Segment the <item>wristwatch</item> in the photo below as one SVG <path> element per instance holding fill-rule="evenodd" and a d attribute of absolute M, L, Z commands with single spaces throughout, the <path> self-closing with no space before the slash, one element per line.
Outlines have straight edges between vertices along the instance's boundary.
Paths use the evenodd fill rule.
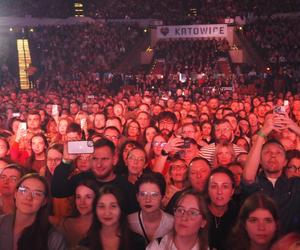
<path fill-rule="evenodd" d="M 163 150 L 162 148 L 161 153 L 163 156 L 168 156 L 170 154 L 164 149 Z"/>

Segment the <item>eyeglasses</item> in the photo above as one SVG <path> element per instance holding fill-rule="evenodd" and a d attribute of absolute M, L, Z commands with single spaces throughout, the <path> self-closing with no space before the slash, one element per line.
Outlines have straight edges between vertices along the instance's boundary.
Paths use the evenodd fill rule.
<path fill-rule="evenodd" d="M 105 137 L 112 140 L 116 140 L 120 139 L 120 136 L 116 136 L 104 135 Z"/>
<path fill-rule="evenodd" d="M 50 162 L 58 163 L 62 161 L 62 158 L 47 158 L 47 161 Z"/>
<path fill-rule="evenodd" d="M 25 196 L 26 194 L 26 197 L 29 193 L 34 200 L 38 200 L 42 199 L 45 195 L 45 193 L 41 191 L 37 190 L 31 190 L 27 187 L 21 185 L 18 189 L 18 192 L 23 195 Z"/>
<path fill-rule="evenodd" d="M 140 127 L 130 126 L 128 128 L 134 129 L 138 130 L 139 128 Z"/>
<path fill-rule="evenodd" d="M 299 171 L 300 173 L 300 167 L 294 166 L 288 166 L 288 169 L 291 171 L 295 172 Z"/>
<path fill-rule="evenodd" d="M 135 161 L 139 161 L 137 162 L 144 163 L 145 162 L 145 158 L 137 158 L 133 156 L 129 156 L 128 159 L 129 160 L 134 162 Z"/>
<path fill-rule="evenodd" d="M 158 147 L 163 147 L 168 143 L 164 142 L 153 142 L 152 145 Z"/>
<path fill-rule="evenodd" d="M 175 216 L 181 218 L 179 217 L 183 217 L 185 214 L 190 218 L 196 218 L 200 215 L 201 215 L 203 214 L 199 211 L 201 210 L 195 209 L 189 209 L 187 210 L 182 207 L 178 207 L 174 209 L 174 214 Z"/>
<path fill-rule="evenodd" d="M 191 134 L 195 133 L 195 131 L 182 131 L 182 134 Z"/>
<path fill-rule="evenodd" d="M 0 180 L 3 182 L 7 182 L 8 181 L 10 183 L 16 183 L 18 179 L 16 176 L 12 176 L 0 175 Z"/>
<path fill-rule="evenodd" d="M 158 199 L 160 197 L 160 193 L 158 192 L 152 192 L 142 191 L 144 192 L 139 192 L 139 196 L 144 199 L 146 198 L 150 198 L 149 197 L 153 199 Z"/>
<path fill-rule="evenodd" d="M 218 128 L 214 131 L 219 133 L 223 132 L 227 132 L 231 131 L 231 128 Z"/>
<path fill-rule="evenodd" d="M 188 167 L 186 166 L 188 165 L 182 164 L 178 165 L 172 165 L 170 166 L 172 171 L 177 171 L 184 170 Z"/>
<path fill-rule="evenodd" d="M 159 125 L 163 125 L 161 126 L 168 125 L 174 125 L 174 122 L 172 121 L 165 121 L 163 120 L 159 122 Z"/>

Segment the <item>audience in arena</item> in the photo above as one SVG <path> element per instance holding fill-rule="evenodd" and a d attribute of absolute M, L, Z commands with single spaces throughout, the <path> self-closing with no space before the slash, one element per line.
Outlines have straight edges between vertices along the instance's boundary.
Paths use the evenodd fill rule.
<path fill-rule="evenodd" d="M 300 90 L 299 18 L 290 16 L 293 11 L 300 10 L 299 1 L 263 1 L 207 0 L 197 4 L 198 16 L 190 15 L 189 10 L 195 6 L 194 1 L 148 0 L 139 5 L 133 0 L 115 1 L 84 1 L 86 16 L 106 20 L 88 24 L 38 26 L 31 33 L 26 29 L 19 33 L 29 39 L 36 73 L 31 78 L 31 89 L 21 90 L 13 64 L 16 60 L 7 50 L 9 41 L 15 41 L 15 37 L 8 37 L 0 54 L 0 250 L 33 249 L 107 249 L 138 250 L 143 249 L 202 250 L 254 250 L 283 249 L 281 244 L 290 244 L 292 250 L 299 246 L 300 216 Z M 134 22 L 116 22 L 108 19 L 156 18 L 167 24 L 224 23 L 224 18 L 238 16 L 248 22 L 238 32 L 248 41 L 267 63 L 268 69 L 261 70 L 257 65 L 234 65 L 230 60 L 228 39 L 179 39 L 159 40 L 153 48 L 154 60 L 165 62 L 161 75 L 147 74 L 148 68 L 139 67 L 117 72 L 118 65 L 128 56 L 138 41 L 144 37 L 142 29 Z M 72 1 L 58 1 L 52 4 L 41 0 L 31 1 L 3 0 L 0 15 L 47 17 L 70 17 Z M 227 61 L 232 72 L 222 73 L 219 62 Z M 289 14 L 279 17 L 280 12 Z"/>

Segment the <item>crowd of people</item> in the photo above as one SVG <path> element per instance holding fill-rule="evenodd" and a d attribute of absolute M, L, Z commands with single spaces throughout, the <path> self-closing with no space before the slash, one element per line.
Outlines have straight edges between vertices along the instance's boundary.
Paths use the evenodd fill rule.
<path fill-rule="evenodd" d="M 244 28 L 244 34 L 252 43 L 264 57 L 265 61 L 269 63 L 270 67 L 274 70 L 276 74 L 282 77 L 286 76 L 290 78 L 294 77 L 299 79 L 300 75 L 300 57 L 299 48 L 299 34 L 300 34 L 298 26 L 299 18 L 278 18 L 258 19 L 254 22 L 247 24 Z"/>
<path fill-rule="evenodd" d="M 153 1 L 148 0 L 138 3 L 132 0 L 128 0 L 120 2 L 115 0 L 113 1 L 103 1 L 91 0 L 86 2 L 78 0 L 78 2 L 83 4 L 84 8 L 84 15 L 90 17 L 104 19 L 120 19 L 129 18 L 133 19 L 137 18 L 140 19 L 151 18 L 163 20 L 166 24 L 212 23 L 217 23 L 225 18 L 239 16 L 243 17 L 264 16 L 269 16 L 278 13 L 285 13 L 296 12 L 300 10 L 300 5 L 299 1 L 288 0 L 284 1 L 277 0 L 273 1 L 269 0 L 263 2 L 258 0 L 252 1 L 244 0 L 240 1 L 236 0 L 228 0 L 224 1 L 216 0 L 207 0 L 196 3 L 192 0 L 184 1 L 176 1 L 172 0 L 162 1 L 157 0 Z M 73 16 L 75 14 L 74 7 L 74 2 L 69 0 L 63 1 L 47 2 L 40 0 L 28 0 L 24 1 L 12 0 L 3 0 L 1 4 L 0 16 L 22 16 L 62 18 Z M 198 16 L 194 16 L 189 10 L 194 8 L 197 9 Z"/>
<path fill-rule="evenodd" d="M 288 237 L 295 236 L 289 244 L 299 243 L 300 220 L 299 216 L 300 202 L 298 195 L 300 188 L 299 169 L 300 155 L 299 128 L 300 96 L 289 93 L 277 95 L 271 92 L 266 96 L 239 95 L 235 93 L 206 97 L 181 88 L 164 95 L 156 89 L 133 92 L 124 88 L 115 95 L 105 94 L 97 87 L 79 83 L 72 86 L 62 85 L 42 93 L 36 89 L 16 92 L 12 89 L 2 87 L 1 110 L 5 115 L 1 118 L 0 159 L 1 172 L 0 177 L 0 249 L 47 249 L 103 249 L 240 249 L 278 249 L 276 241 L 282 236 Z M 40 240 L 32 244 L 36 237 Z"/>
<path fill-rule="evenodd" d="M 64 18 L 69 17 L 74 15 L 73 7 L 74 3 L 72 0 L 58 1 L 52 1 L 52 2 L 40 0 L 26 0 L 22 1 L 16 0 L 2 0 L 1 3 L 0 16 L 14 16 L 23 17 L 28 16 L 35 17 Z"/>
<path fill-rule="evenodd" d="M 217 39 L 207 40 L 196 40 L 189 39 L 185 40 L 174 40 L 166 41 L 162 40 L 157 43 L 154 49 L 155 53 L 154 57 L 159 59 L 163 58 L 165 60 L 165 64 L 164 75 L 173 74 L 180 72 L 190 76 L 193 73 L 199 74 L 202 73 L 212 74 L 214 66 L 217 60 L 221 57 L 228 58 L 228 52 L 229 48 L 228 41 L 225 39 L 215 40 Z"/>
<path fill-rule="evenodd" d="M 9 66 L 3 64 L 1 68 L 0 117 L 0 250 L 68 250 L 208 250 L 298 250 L 300 246 L 300 97 L 296 87 L 287 87 L 285 93 L 274 87 L 273 80 L 283 75 L 284 83 L 296 86 L 299 81 L 298 19 L 259 19 L 244 27 L 244 35 L 258 46 L 272 65 L 268 72 L 257 72 L 254 66 L 245 71 L 243 65 L 236 65 L 235 71 L 228 76 L 221 75 L 216 68 L 217 59 L 228 58 L 229 45 L 225 39 L 159 41 L 154 49 L 154 59 L 164 59 L 165 65 L 162 79 L 143 77 L 135 79 L 134 86 L 122 85 L 122 79 L 112 76 L 111 71 L 143 34 L 136 24 L 101 23 L 64 26 L 38 27 L 28 33 L 34 65 L 38 70 L 30 90 L 19 90 L 17 79 L 12 75 Z M 266 16 L 280 12 L 292 12 L 300 9 L 299 1 L 228 1 L 211 0 L 203 1 L 199 9 L 206 12 L 200 17 L 186 17 L 186 10 L 193 6 L 193 1 L 145 1 L 138 6 L 135 1 L 93 1 L 86 2 L 86 14 L 98 18 L 158 18 L 170 23 L 209 23 L 230 16 Z M 12 1 L 3 1 L 5 14 L 59 17 L 69 16 L 66 10 L 72 1 L 58 1 L 54 4 L 43 1 Z M 241 93 L 240 86 L 257 80 L 270 84 L 263 93 Z M 222 91 L 220 87 L 231 87 Z M 202 75 L 194 79 L 192 75 Z"/>
<path fill-rule="evenodd" d="M 97 80 L 99 72 L 108 72 L 117 65 L 128 51 L 132 48 L 134 44 L 141 36 L 141 29 L 135 24 L 128 25 L 115 23 L 95 24 L 88 24 L 64 26 L 42 26 L 35 29 L 34 32 L 29 32 L 29 39 L 31 47 L 33 62 L 36 62 L 34 66 L 38 68 L 39 81 L 45 85 L 62 80 L 67 81 L 90 80 Z"/>

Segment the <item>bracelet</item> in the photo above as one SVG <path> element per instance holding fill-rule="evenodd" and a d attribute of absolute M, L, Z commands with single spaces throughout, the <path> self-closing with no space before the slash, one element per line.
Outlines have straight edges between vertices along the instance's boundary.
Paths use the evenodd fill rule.
<path fill-rule="evenodd" d="M 267 135 L 265 134 L 260 130 L 257 132 L 257 135 L 264 138 L 265 139 L 267 139 Z"/>
<path fill-rule="evenodd" d="M 164 149 L 163 150 L 162 148 L 161 153 L 163 156 L 168 156 L 170 154 Z"/>

